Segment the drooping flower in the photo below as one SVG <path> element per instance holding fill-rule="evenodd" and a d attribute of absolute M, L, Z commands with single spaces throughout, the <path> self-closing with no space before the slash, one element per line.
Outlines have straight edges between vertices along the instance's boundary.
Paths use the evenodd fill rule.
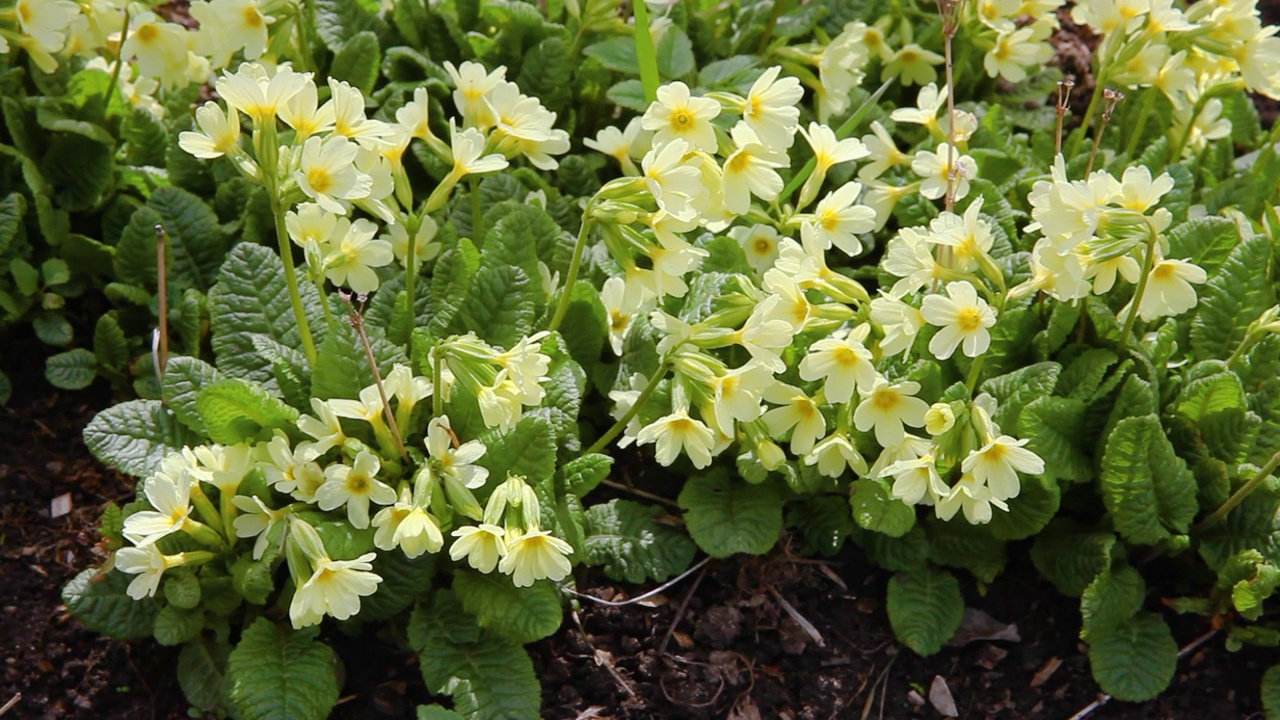
<path fill-rule="evenodd" d="M 298 629 L 319 623 L 324 615 L 329 615 L 339 620 L 345 620 L 357 614 L 360 609 L 360 598 L 371 595 L 376 591 L 383 578 L 372 571 L 372 562 L 376 557 L 376 553 L 365 553 L 354 560 L 336 561 L 324 556 L 315 560 L 312 575 L 296 590 L 290 606 L 290 617 L 294 628 Z"/>
<path fill-rule="evenodd" d="M 712 451 L 715 441 L 714 434 L 706 424 L 689 416 L 687 409 L 677 409 L 670 414 L 660 418 L 641 429 L 637 434 L 637 441 L 640 445 L 655 443 L 655 456 L 658 463 L 664 466 L 670 466 L 682 450 L 688 455 L 695 467 L 700 469 L 709 466 L 712 460 Z"/>
<path fill-rule="evenodd" d="M 529 587 L 536 581 L 546 579 L 556 582 L 568 576 L 572 568 L 567 556 L 574 551 L 570 544 L 544 530 L 528 529 L 523 533 L 512 532 L 508 534 L 507 552 L 500 560 L 498 568 L 501 572 L 511 575 L 513 584 L 517 587 Z"/>
<path fill-rule="evenodd" d="M 115 568 L 125 573 L 139 576 L 131 581 L 125 592 L 133 599 L 138 600 L 155 595 L 164 572 L 171 568 L 182 564 L 184 559 L 182 555 L 165 556 L 157 545 L 153 543 L 142 547 L 127 547 L 119 549 L 115 556 Z"/>
<path fill-rule="evenodd" d="M 994 499 L 1003 501 L 1019 495 L 1020 485 L 1017 473 L 1039 474 L 1045 471 L 1044 461 L 1035 453 L 1023 447 L 1030 441 L 1026 439 L 1019 440 L 1007 435 L 1000 435 L 982 447 L 973 451 L 964 459 L 961 468 L 964 473 L 972 474 L 976 483 L 985 483 Z"/>
<path fill-rule="evenodd" d="M 451 533 L 455 540 L 450 549 L 451 560 L 460 561 L 465 557 L 471 567 L 483 573 L 491 573 L 498 564 L 500 559 L 507 554 L 508 550 L 505 538 L 506 533 L 502 527 L 486 523 L 475 526 L 463 526 L 456 529 Z"/>

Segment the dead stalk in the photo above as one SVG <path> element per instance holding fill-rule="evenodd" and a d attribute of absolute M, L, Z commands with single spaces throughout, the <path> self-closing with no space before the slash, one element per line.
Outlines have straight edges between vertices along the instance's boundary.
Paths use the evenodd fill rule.
<path fill-rule="evenodd" d="M 1062 153 L 1063 130 L 1065 117 L 1069 110 L 1070 94 L 1075 84 L 1073 79 L 1069 76 L 1057 84 L 1056 122 L 1055 127 L 1055 156 Z"/>
<path fill-rule="evenodd" d="M 363 324 L 363 316 L 353 303 L 351 294 L 339 291 L 339 295 L 349 308 L 349 323 L 357 332 L 363 346 L 368 364 L 372 372 L 382 405 L 384 415 L 401 458 L 405 460 L 409 459 L 400 431 L 390 407 L 381 375 Z M 358 294 L 355 299 L 363 306 L 366 298 L 365 294 Z"/>
<path fill-rule="evenodd" d="M 1100 145 L 1104 132 L 1116 106 L 1126 98 L 1122 92 L 1112 90 L 1108 88 L 1103 90 L 1104 109 L 1098 126 L 1085 172 L 1086 180 L 1091 173 Z"/>

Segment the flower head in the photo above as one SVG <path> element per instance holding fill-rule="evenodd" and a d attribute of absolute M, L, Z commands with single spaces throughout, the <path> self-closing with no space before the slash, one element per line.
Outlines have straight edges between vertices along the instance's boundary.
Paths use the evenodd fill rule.
<path fill-rule="evenodd" d="M 976 289 L 970 282 L 956 281 L 946 285 L 947 296 L 937 295 L 927 295 L 923 300 L 921 312 L 926 321 L 941 328 L 929 343 L 930 352 L 939 359 L 948 359 L 962 343 L 966 357 L 976 357 L 986 351 L 991 341 L 989 329 L 996 323 L 996 312 L 982 299 L 978 297 Z"/>
<path fill-rule="evenodd" d="M 316 500 L 321 509 L 328 511 L 346 505 L 348 519 L 356 529 L 366 529 L 370 523 L 368 507 L 371 501 L 384 506 L 396 502 L 396 493 L 391 487 L 375 478 L 382 465 L 377 456 L 363 449 L 356 457 L 352 466 L 340 464 L 331 465 L 325 469 L 327 481 L 316 493 Z"/>
<path fill-rule="evenodd" d="M 642 119 L 642 129 L 655 131 L 654 146 L 660 147 L 676 139 L 683 139 L 694 149 L 713 154 L 717 145 L 715 129 L 711 121 L 720 114 L 720 104 L 712 99 L 691 96 L 689 87 L 683 82 L 677 81 L 658 88 L 657 98 L 647 110 Z"/>
<path fill-rule="evenodd" d="M 497 568 L 502 572 L 511 575 L 513 584 L 517 587 L 528 587 L 538 580 L 548 579 L 554 582 L 566 578 L 572 569 L 568 557 L 574 550 L 569 543 L 552 535 L 547 531 L 534 529 L 520 533 L 512 532 L 508 538 L 507 552 L 501 559 Z"/>
<path fill-rule="evenodd" d="M 360 609 L 360 598 L 371 595 L 376 591 L 383 578 L 372 571 L 372 562 L 377 556 L 373 553 L 367 553 L 351 561 L 336 561 L 324 556 L 315 561 L 312 574 L 296 591 L 290 605 L 290 618 L 295 629 L 318 624 L 325 614 L 340 620 L 345 620 L 357 614 Z"/>

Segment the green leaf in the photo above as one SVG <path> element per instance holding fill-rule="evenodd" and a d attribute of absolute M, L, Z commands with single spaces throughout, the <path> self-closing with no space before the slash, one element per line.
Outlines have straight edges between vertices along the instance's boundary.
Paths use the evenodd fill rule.
<path fill-rule="evenodd" d="M 459 570 L 454 575 L 452 588 L 465 611 L 473 615 L 480 626 L 497 632 L 520 644 L 530 643 L 551 635 L 560 627 L 562 616 L 559 594 L 552 583 L 543 581 L 524 588 L 515 587 L 508 576 L 498 573 L 481 573 L 468 570 Z"/>
<path fill-rule="evenodd" d="M 174 415 L 158 400 L 134 400 L 114 405 L 95 416 L 84 430 L 84 440 L 91 453 L 102 462 L 134 477 L 145 477 L 157 471 L 165 456 L 184 447 L 200 444 L 205 439 L 179 422 Z"/>
<path fill-rule="evenodd" d="M 100 367 L 120 372 L 124 371 L 130 355 L 128 341 L 113 312 L 99 316 L 95 327 L 93 343 L 94 353 L 97 363 Z"/>
<path fill-rule="evenodd" d="M 1048 527 L 1037 536 L 1031 551 L 1031 558 L 1037 569 L 1065 595 L 1079 597 L 1098 575 L 1110 567 L 1112 550 L 1115 546 L 1116 539 L 1113 533 L 1086 528 L 1068 519 L 1059 518 L 1051 522 Z"/>
<path fill-rule="evenodd" d="M 83 348 L 77 348 L 49 357 L 46 362 L 45 376 L 47 380 L 56 387 L 68 390 L 78 390 L 89 386 L 97 375 L 97 361 L 93 353 Z"/>
<path fill-rule="evenodd" d="M 79 573 L 63 588 L 61 596 L 69 611 L 89 629 L 122 640 L 138 639 L 150 636 L 158 610 L 157 605 L 150 597 L 136 602 L 125 593 L 133 578 L 118 571 L 107 572 L 104 577 L 94 580 L 99 571 L 91 567 Z"/>
<path fill-rule="evenodd" d="M 117 247 L 116 268 L 118 280 L 131 284 L 148 287 L 157 287 L 157 238 L 156 225 L 162 226 L 167 236 L 166 273 L 171 297 L 187 287 L 208 291 L 228 250 L 214 211 L 199 197 L 181 188 L 170 186 L 157 189 L 145 206 L 135 211 L 124 231 Z"/>
<path fill-rule="evenodd" d="M 385 36 L 388 28 L 377 12 L 377 4 L 363 2 L 363 0 L 314 0 L 314 15 L 315 31 L 330 50 L 336 53 L 352 38 L 365 31 L 370 31 L 377 37 Z"/>
<path fill-rule="evenodd" d="M 1018 429 L 1021 437 L 1028 438 L 1027 449 L 1039 455 L 1045 462 L 1045 472 L 1048 476 L 1078 482 L 1092 479 L 1094 472 L 1092 459 L 1080 448 L 1079 442 L 1087 440 L 1085 424 L 1087 407 L 1082 400 L 1050 396 L 1042 396 L 1028 403 L 1021 414 Z"/>
<path fill-rule="evenodd" d="M 74 212 L 91 210 L 100 203 L 112 184 L 115 164 L 112 154 L 112 140 L 107 136 L 108 144 L 77 134 L 68 134 L 55 138 L 40 162 L 40 174 L 55 190 L 58 208 Z"/>
<path fill-rule="evenodd" d="M 57 258 L 51 258 L 41 264 L 41 274 L 45 286 L 53 286 L 62 284 L 68 282 L 71 278 L 71 273 L 68 265 L 64 260 Z"/>
<path fill-rule="evenodd" d="M 1223 372 L 1204 377 L 1200 377 L 1186 384 L 1181 391 L 1175 411 L 1193 423 L 1198 423 L 1207 417 L 1226 410 L 1245 408 L 1244 390 L 1238 376 L 1233 372 Z"/>
<path fill-rule="evenodd" d="M 381 60 L 381 49 L 376 35 L 371 31 L 365 30 L 352 36 L 342 44 L 341 48 L 336 51 L 329 74 L 334 79 L 345 81 L 366 95 L 372 92 L 377 79 Z"/>
<path fill-rule="evenodd" d="M 1239 241 L 1240 235 L 1235 222 L 1227 218 L 1218 216 L 1206 216 L 1191 219 L 1171 229 L 1166 235 L 1169 245 L 1169 257 L 1183 259 L 1200 266 L 1209 274 L 1213 275 L 1227 259 Z"/>
<path fill-rule="evenodd" d="M 32 324 L 38 338 L 46 344 L 56 346 L 65 346 L 73 340 L 74 334 L 72 326 L 64 316 L 58 313 L 45 311 L 37 314 L 33 320 Z"/>
<path fill-rule="evenodd" d="M 206 711 L 212 711 L 223 703 L 223 688 L 227 662 L 231 649 L 225 642 L 204 637 L 200 637 L 184 645 L 179 655 L 176 669 L 178 682 L 189 703 Z"/>
<path fill-rule="evenodd" d="M 856 543 L 863 548 L 871 561 L 888 570 L 895 571 L 906 571 L 924 567 L 929 553 L 929 545 L 926 533 L 922 526 L 918 525 L 903 537 L 893 538 L 882 534 L 856 529 L 853 534 Z"/>
<path fill-rule="evenodd" d="M 563 480 L 564 492 L 581 497 L 585 495 L 593 489 L 607 477 L 613 462 L 613 457 L 599 453 L 591 453 L 576 457 L 563 465 L 560 470 Z"/>
<path fill-rule="evenodd" d="M 270 430 L 294 425 L 299 415 L 298 411 L 270 394 L 260 386 L 240 379 L 230 378 L 203 385 L 197 392 L 196 409 L 211 439 L 221 444 L 234 444 L 247 440 L 268 438 Z"/>
<path fill-rule="evenodd" d="M 183 609 L 171 605 L 161 609 L 155 618 L 153 635 L 159 644 L 165 646 L 174 646 L 186 643 L 196 638 L 199 634 L 204 624 L 204 616 L 202 611 L 197 609 Z"/>
<path fill-rule="evenodd" d="M 24 228 L 22 221 L 25 214 L 26 204 L 24 196 L 16 192 L 12 192 L 0 200 L 0 253 L 5 253 Z"/>
<path fill-rule="evenodd" d="M 1003 427 L 1018 427 L 1019 417 L 1022 411 L 1030 402 L 1039 397 L 1051 395 L 1061 372 L 1061 366 L 1053 361 L 1031 365 L 1012 372 L 989 379 L 982 384 L 981 390 L 992 395 L 998 401 L 998 409 L 994 417 L 995 422 Z"/>
<path fill-rule="evenodd" d="M 550 424 L 544 419 L 526 414 L 510 432 L 502 433 L 495 428 L 480 437 L 487 451 L 478 463 L 490 470 L 490 485 L 504 482 L 509 474 L 523 476 L 530 485 L 535 486 L 546 483 L 554 477 L 556 456 Z"/>
<path fill-rule="evenodd" d="M 687 569 L 697 549 L 685 534 L 672 526 L 655 522 L 663 513 L 661 508 L 624 500 L 615 500 L 588 508 L 586 512 L 585 560 L 588 565 L 601 566 L 608 577 L 614 580 L 638 584 L 650 580 L 661 582 Z"/>
<path fill-rule="evenodd" d="M 428 594 L 435 577 L 435 556 L 428 553 L 413 559 L 407 557 L 401 552 L 379 552 L 373 564 L 373 572 L 383 578 L 375 594 L 362 598 L 360 612 L 356 619 L 361 622 L 386 620 L 392 618 Z"/>
<path fill-rule="evenodd" d="M 1138 544 L 1153 544 L 1171 536 L 1170 529 L 1182 533 L 1188 530 L 1198 508 L 1195 479 L 1183 460 L 1177 456 L 1157 417 L 1153 415 L 1122 419 L 1107 439 L 1102 461 L 1101 486 L 1104 501 L 1118 531 L 1129 541 Z"/>
<path fill-rule="evenodd" d="M 916 516 L 914 508 L 893 497 L 888 483 L 880 479 L 860 479 L 853 482 L 850 500 L 854 520 L 864 529 L 885 534 L 892 537 L 902 537 L 915 525 Z"/>
<path fill-rule="evenodd" d="M 2 371 L 0 371 L 0 406 L 6 406 L 12 395 L 12 384 L 7 375 Z"/>
<path fill-rule="evenodd" d="M 422 675 L 430 692 L 452 695 L 457 713 L 474 720 L 520 720 L 539 716 L 541 687 L 528 655 L 517 642 L 479 627 L 474 618 L 464 612 L 453 592 L 440 591 L 435 594 L 431 603 L 418 605 L 411 618 L 408 637 L 411 646 L 419 652 Z"/>
<path fill-rule="evenodd" d="M 162 382 L 162 398 L 179 421 L 198 433 L 205 434 L 205 424 L 197 409 L 196 402 L 200 390 L 207 385 L 224 380 L 223 376 L 212 366 L 196 358 L 184 356 L 171 357 L 166 366 Z"/>
<path fill-rule="evenodd" d="M 692 44 L 689 38 L 680 27 L 671 27 L 664 32 L 655 49 L 656 53 L 658 69 L 661 76 L 667 79 L 672 80 L 683 78 L 693 72 L 695 68 L 695 61 Z"/>
<path fill-rule="evenodd" d="M 164 125 L 150 111 L 136 106 L 121 124 L 120 132 L 127 145 L 124 162 L 132 166 L 153 166 L 159 168 L 164 168 L 166 152 L 169 144 L 168 133 Z"/>
<path fill-rule="evenodd" d="M 770 484 L 751 484 L 732 478 L 720 467 L 703 475 L 689 479 L 678 497 L 678 503 L 686 512 L 685 518 L 689 534 L 702 550 L 713 557 L 724 558 L 736 553 L 763 554 L 775 545 L 782 527 L 782 500 L 778 491 Z"/>
<path fill-rule="evenodd" d="M 217 358 L 217 368 L 230 376 L 261 382 L 269 388 L 275 383 L 270 361 L 256 353 L 253 337 L 257 332 L 291 349 L 302 350 L 301 338 L 289 298 L 283 263 L 275 252 L 268 248 L 241 242 L 229 252 L 208 298 L 212 335 L 212 346 Z M 300 282 L 307 317 L 312 330 L 317 333 L 324 325 L 318 294 L 309 282 Z"/>
<path fill-rule="evenodd" d="M 1198 552 L 1211 569 L 1219 570 L 1234 556 L 1243 551 L 1256 550 L 1271 564 L 1280 564 L 1280 479 L 1273 476 L 1267 478 L 1220 522 L 1204 531 Z M 1246 480 L 1242 479 L 1237 482 L 1236 490 Z"/>
<path fill-rule="evenodd" d="M 641 113 L 645 112 L 649 105 L 648 101 L 646 100 L 642 84 L 638 79 L 628 79 L 617 83 L 610 87 L 606 92 L 607 99 L 621 107 Z"/>
<path fill-rule="evenodd" d="M 597 60 L 601 65 L 610 70 L 630 75 L 639 75 L 639 68 L 634 39 L 626 36 L 616 36 L 600 41 L 588 46 L 583 50 L 584 54 Z"/>
<path fill-rule="evenodd" d="M 320 345 L 317 362 L 313 372 L 311 393 L 314 397 L 322 399 L 341 398 L 355 399 L 363 389 L 374 384 L 374 377 L 363 343 L 355 329 L 346 322 L 338 322 Z M 408 359 L 397 345 L 381 337 L 370 335 L 369 340 L 382 378 L 387 378 L 396 363 L 409 365 Z"/>
<path fill-rule="evenodd" d="M 926 524 L 928 543 L 928 559 L 933 563 L 967 570 L 983 583 L 990 583 L 1002 572 L 1007 561 L 1007 553 L 1004 541 L 995 538 L 986 525 L 974 525 L 960 521 L 942 521 L 932 517 Z"/>
<path fill-rule="evenodd" d="M 417 720 L 466 720 L 461 715 L 437 705 L 429 706 L 418 706 L 416 716 Z M 398 7 L 406 3 L 401 3 Z"/>
<path fill-rule="evenodd" d="M 1056 514 L 1060 504 L 1061 490 L 1057 481 L 1051 477 L 1033 476 L 1023 476 L 1019 496 L 1008 501 L 1009 512 L 994 512 L 991 522 L 987 526 L 995 538 L 1003 540 L 1018 540 L 1034 536 L 1047 526 Z M 1046 467 L 1052 467 L 1053 463 L 1046 459 Z"/>
<path fill-rule="evenodd" d="M 337 703 L 339 690 L 335 673 L 333 652 L 328 646 L 316 640 L 319 628 L 312 627 L 296 631 L 259 617 L 243 634 L 239 643 L 231 653 L 227 662 L 226 691 L 228 702 L 244 720 L 264 720 L 288 718 L 323 720 Z"/>
<path fill-rule="evenodd" d="M 1280 717 L 1280 663 L 1272 666 L 1264 673 L 1261 684 L 1261 699 L 1264 707 L 1266 720 L 1275 720 Z"/>
<path fill-rule="evenodd" d="M 1103 691 L 1117 699 L 1132 702 L 1141 702 L 1152 699 L 1167 688 L 1176 670 L 1178 648 L 1166 623 L 1156 614 L 1143 612 L 1136 615 L 1127 622 L 1103 632 L 1094 633 L 1089 645 L 1089 656 L 1093 676 Z"/>
<path fill-rule="evenodd" d="M 169 605 L 180 609 L 191 609 L 196 607 L 201 599 L 201 591 L 199 581 L 192 572 L 184 572 L 179 570 L 170 572 L 165 575 L 162 590 Z"/>
<path fill-rule="evenodd" d="M 958 581 L 948 571 L 929 566 L 918 569 L 897 573 L 889 580 L 886 602 L 890 623 L 897 638 L 917 653 L 925 657 L 937 652 L 959 627 L 964 613 L 964 604 Z"/>
<path fill-rule="evenodd" d="M 1271 256 L 1269 242 L 1264 236 L 1254 236 L 1244 240 L 1234 248 L 1220 269 L 1199 290 L 1199 308 L 1191 324 L 1190 337 L 1192 354 L 1198 359 L 1225 358 L 1235 349 L 1243 338 L 1248 325 L 1264 310 L 1276 304 L 1275 286 L 1265 269 L 1269 267 Z"/>
<path fill-rule="evenodd" d="M 466 298 L 460 305 L 456 325 L 474 332 L 483 339 L 499 347 L 510 348 L 533 329 L 538 291 L 524 271 L 514 266 L 503 265 L 494 267 L 483 267 L 476 273 Z"/>
<path fill-rule="evenodd" d="M 1100 633 L 1106 633 L 1129 621 L 1142 607 L 1146 589 L 1144 580 L 1136 570 L 1124 563 L 1101 573 L 1090 583 L 1081 596 L 1081 612 L 1083 619 L 1081 638 L 1087 640 Z"/>

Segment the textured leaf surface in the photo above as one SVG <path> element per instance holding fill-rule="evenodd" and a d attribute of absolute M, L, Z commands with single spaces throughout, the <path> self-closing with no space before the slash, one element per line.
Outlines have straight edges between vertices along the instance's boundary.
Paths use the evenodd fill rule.
<path fill-rule="evenodd" d="M 330 76 L 336 79 L 345 81 L 365 94 L 372 92 L 381 62 L 381 48 L 376 35 L 371 31 L 366 30 L 358 33 L 349 38 L 335 55 L 330 68 Z"/>
<path fill-rule="evenodd" d="M 982 386 L 982 391 L 989 393 L 998 401 L 998 409 L 993 419 L 1001 426 L 1010 428 L 1017 427 L 1021 411 L 1034 399 L 1051 394 L 1061 373 L 1061 366 L 1056 363 L 1046 362 L 1031 365 L 986 381 Z"/>
<path fill-rule="evenodd" d="M 1031 557 L 1038 570 L 1064 594 L 1075 597 L 1080 596 L 1093 580 L 1110 566 L 1112 549 L 1116 544 L 1114 533 L 1091 530 L 1066 519 L 1059 519 L 1054 521 L 1038 535 L 1031 551 Z"/>
<path fill-rule="evenodd" d="M 1181 458 L 1177 457 L 1157 417 L 1152 414 L 1120 421 L 1107 440 L 1102 462 L 1101 486 L 1104 501 L 1115 523 L 1116 529 L 1132 543 L 1152 544 L 1170 536 L 1170 529 L 1180 532 L 1186 532 L 1198 509 L 1195 479 Z"/>
<path fill-rule="evenodd" d="M 205 292 L 211 285 L 227 251 L 215 213 L 200 197 L 180 188 L 171 186 L 157 189 L 144 206 L 135 211 L 124 231 L 117 248 L 116 265 L 118 278 L 124 282 L 152 288 L 157 286 L 156 245 L 157 241 L 156 224 L 165 229 L 168 249 L 166 272 L 171 293 L 191 286 Z"/>
<path fill-rule="evenodd" d="M 947 571 L 929 566 L 920 569 L 896 573 L 889 583 L 887 593 L 887 609 L 890 622 L 897 638 L 920 655 L 927 656 L 937 652 L 956 631 L 963 617 L 964 605 L 958 581 Z"/>
<path fill-rule="evenodd" d="M 688 480 L 679 496 L 678 503 L 686 512 L 685 519 L 689 533 L 700 548 L 713 557 L 724 558 L 736 553 L 763 554 L 773 547 L 782 528 L 782 500 L 778 491 L 768 484 L 754 485 L 732 478 L 720 468 L 707 474 Z"/>
<path fill-rule="evenodd" d="M 602 566 L 606 575 L 615 580 L 639 584 L 651 580 L 661 582 L 685 570 L 693 559 L 696 548 L 686 535 L 676 528 L 653 521 L 663 513 L 660 508 L 625 500 L 615 500 L 593 506 L 586 510 L 587 525 L 585 543 L 586 564 Z"/>
<path fill-rule="evenodd" d="M 146 477 L 159 469 L 161 462 L 166 455 L 185 446 L 199 444 L 205 439 L 180 423 L 172 413 L 157 400 L 134 400 L 115 405 L 95 416 L 84 431 L 84 439 L 89 450 L 101 461 L 133 476 Z"/>
<path fill-rule="evenodd" d="M 1261 698 L 1265 711 L 1266 720 L 1275 720 L 1280 719 L 1280 663 L 1269 668 L 1265 673 L 1262 679 L 1261 690 Z"/>
<path fill-rule="evenodd" d="M 1091 637 L 1089 655 L 1093 676 L 1103 690 L 1117 699 L 1133 702 L 1150 700 L 1167 688 L 1176 670 L 1178 647 L 1163 619 L 1153 613 L 1139 613 L 1130 620 L 1105 632 L 1099 632 Z"/>
<path fill-rule="evenodd" d="M 239 643 L 230 655 L 227 667 L 227 699 L 244 720 L 276 720 L 282 718 L 323 720 L 336 704 L 339 695 L 332 649 L 315 639 L 319 628 L 313 627 L 298 631 L 276 624 L 265 618 L 258 618 L 243 634 Z"/>
<path fill-rule="evenodd" d="M 1127 565 L 1120 565 L 1098 575 L 1085 590 L 1081 598 L 1081 612 L 1083 619 L 1081 638 L 1087 640 L 1100 633 L 1105 633 L 1129 621 L 1141 608 L 1146 588 L 1144 580 L 1136 570 Z"/>
<path fill-rule="evenodd" d="M 1262 311 L 1276 303 L 1276 290 L 1267 272 L 1271 257 L 1269 242 L 1264 236 L 1255 236 L 1245 240 L 1234 248 L 1220 269 L 1199 290 L 1199 308 L 1192 321 L 1190 335 L 1192 351 L 1197 359 L 1226 358 L 1243 338 L 1246 328 Z"/>
<path fill-rule="evenodd" d="M 358 399 L 360 391 L 374 384 L 374 377 L 362 342 L 355 329 L 345 322 L 339 322 L 322 344 L 312 378 L 312 395 L 320 399 L 339 398 Z M 375 336 L 369 336 L 370 344 L 382 378 L 386 378 L 396 363 L 408 365 L 408 359 L 400 348 L 386 339 Z"/>
<path fill-rule="evenodd" d="M 853 482 L 853 490 L 850 500 L 854 519 L 862 528 L 894 537 L 900 537 L 908 532 L 915 524 L 916 516 L 914 508 L 892 497 L 888 483 L 879 479 L 863 479 Z"/>
<path fill-rule="evenodd" d="M 156 603 L 149 597 L 137 602 L 126 594 L 126 590 L 133 577 L 117 571 L 108 572 L 100 581 L 93 581 L 99 570 L 91 568 L 78 573 L 62 590 L 62 600 L 73 615 L 90 630 L 126 640 L 143 638 L 151 635 L 158 608 Z"/>
<path fill-rule="evenodd" d="M 532 486 L 550 481 L 555 471 L 555 448 L 549 423 L 545 418 L 525 415 L 507 434 L 493 429 L 480 437 L 488 450 L 478 463 L 490 470 L 490 484 L 504 482 L 509 474 L 523 476 Z"/>
<path fill-rule="evenodd" d="M 467 570 L 455 572 L 452 588 L 465 611 L 474 615 L 479 626 L 495 631 L 521 644 L 532 642 L 553 634 L 560 626 L 562 619 L 560 597 L 553 584 L 547 581 L 535 582 L 532 586 L 520 588 L 513 585 L 510 577 L 499 573 L 486 574 Z"/>
<path fill-rule="evenodd" d="M 196 409 L 205 425 L 210 438 L 219 443 L 232 444 L 260 437 L 267 431 L 292 425 L 298 418 L 298 411 L 268 393 L 261 386 L 239 379 L 231 378 L 213 382 L 202 387 L 197 392 Z"/>
<path fill-rule="evenodd" d="M 184 645 L 178 657 L 177 670 L 177 678 L 185 696 L 192 705 L 207 710 L 212 710 L 222 703 L 223 685 L 230 648 L 225 643 L 207 638 L 198 638 Z"/>
<path fill-rule="evenodd" d="M 97 375 L 97 360 L 93 353 L 83 348 L 78 348 L 49 357 L 46 362 L 45 375 L 47 380 L 56 387 L 69 390 L 78 390 L 89 386 Z"/>
<path fill-rule="evenodd" d="M 194 431 L 201 433 L 205 432 L 205 426 L 196 407 L 197 393 L 205 386 L 223 379 L 222 375 L 212 366 L 197 358 L 182 356 L 177 356 L 169 359 L 166 365 L 161 387 L 164 401 L 178 419 Z"/>

